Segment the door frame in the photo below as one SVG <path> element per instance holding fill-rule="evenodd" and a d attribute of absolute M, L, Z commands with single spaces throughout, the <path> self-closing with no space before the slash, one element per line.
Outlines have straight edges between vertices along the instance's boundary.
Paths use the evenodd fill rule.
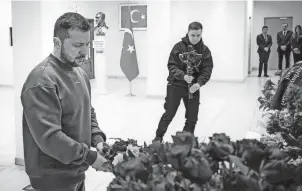
<path fill-rule="evenodd" d="M 248 30 L 249 30 L 248 33 L 248 75 L 251 74 L 252 70 L 251 56 L 252 42 L 252 17 L 249 17 Z"/>
<path fill-rule="evenodd" d="M 92 62 L 91 66 L 92 72 L 92 76 L 88 78 L 90 78 L 90 80 L 93 79 L 95 79 L 95 67 L 94 63 L 95 65 L 94 52 L 93 44 L 94 38 L 94 23 L 95 23 L 94 19 L 87 19 L 88 22 L 91 23 L 91 27 L 90 40 L 91 40 L 90 43 L 90 53 Z"/>
<path fill-rule="evenodd" d="M 280 18 L 287 18 L 285 19 L 289 18 L 293 18 L 292 19 L 295 17 L 291 16 L 283 16 L 281 17 L 264 17 L 264 19 L 279 19 L 283 20 Z M 263 19 L 263 21 L 264 21 L 264 20 Z M 263 22 L 263 24 L 264 24 L 264 23 Z"/>
<path fill-rule="evenodd" d="M 290 18 L 292 19 L 292 28 L 290 29 L 289 27 L 290 30 L 294 32 L 293 30 L 294 28 L 294 24 L 293 26 L 294 22 L 294 17 L 292 16 L 284 16 L 280 17 L 264 17 L 263 22 L 263 27 L 265 24 L 265 19 L 278 19 L 283 20 L 280 18 L 287 18 L 285 19 Z"/>

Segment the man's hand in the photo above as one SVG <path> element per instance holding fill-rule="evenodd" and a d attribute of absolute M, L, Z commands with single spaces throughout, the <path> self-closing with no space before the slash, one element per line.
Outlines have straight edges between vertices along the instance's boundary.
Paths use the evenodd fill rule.
<path fill-rule="evenodd" d="M 281 48 L 283 51 L 286 50 L 286 46 L 281 46 Z"/>
<path fill-rule="evenodd" d="M 93 168 L 97 171 L 101 171 L 108 172 L 112 170 L 111 167 L 111 166 L 107 160 L 101 155 L 98 153 L 97 152 L 97 157 L 96 161 L 90 166 Z"/>
<path fill-rule="evenodd" d="M 268 52 L 269 48 L 268 50 L 268 47 L 265 47 L 264 50 Z"/>
<path fill-rule="evenodd" d="M 104 142 L 101 142 L 97 144 L 96 148 L 98 152 L 98 153 L 102 155 L 106 153 L 109 149 L 110 148 L 108 144 Z"/>
<path fill-rule="evenodd" d="M 293 50 L 295 54 L 300 54 L 300 52 L 298 48 L 294 48 Z"/>
<path fill-rule="evenodd" d="M 190 93 L 194 93 L 200 89 L 200 85 L 197 83 L 196 83 L 192 85 L 190 89 Z"/>
<path fill-rule="evenodd" d="M 192 82 L 194 78 L 191 76 L 186 75 L 185 74 L 184 79 L 187 83 L 191 83 Z"/>

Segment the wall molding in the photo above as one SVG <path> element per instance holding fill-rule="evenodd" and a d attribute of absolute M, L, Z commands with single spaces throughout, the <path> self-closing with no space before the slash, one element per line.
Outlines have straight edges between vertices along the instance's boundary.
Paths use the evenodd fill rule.
<path fill-rule="evenodd" d="M 146 95 L 146 98 L 157 99 L 163 99 L 166 97 L 163 95 Z"/>
<path fill-rule="evenodd" d="M 244 79 L 214 79 L 210 80 L 210 82 L 214 82 L 229 83 L 241 83 L 245 81 L 245 77 Z M 128 79 L 124 76 L 114 75 L 108 75 L 108 77 L 107 75 L 108 79 Z M 138 77 L 135 79 L 142 80 L 147 80 L 147 77 Z"/>
<path fill-rule="evenodd" d="M 9 84 L 0 84 L 0 88 L 13 88 L 14 86 L 15 85 Z"/>
<path fill-rule="evenodd" d="M 107 75 L 107 78 L 110 79 L 128 79 L 124 76 L 116 75 Z M 146 80 L 148 78 L 146 77 L 140 77 L 140 76 L 134 79 Z"/>

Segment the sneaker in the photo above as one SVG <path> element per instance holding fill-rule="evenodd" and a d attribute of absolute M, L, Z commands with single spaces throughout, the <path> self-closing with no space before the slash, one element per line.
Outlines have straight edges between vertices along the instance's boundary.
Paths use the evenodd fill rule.
<path fill-rule="evenodd" d="M 266 73 L 264 76 L 265 77 L 269 77 Z"/>
<path fill-rule="evenodd" d="M 162 143 L 163 141 L 163 139 L 159 137 L 155 137 L 152 141 L 152 143 Z"/>
<path fill-rule="evenodd" d="M 258 75 L 258 77 L 261 77 L 261 75 Z"/>

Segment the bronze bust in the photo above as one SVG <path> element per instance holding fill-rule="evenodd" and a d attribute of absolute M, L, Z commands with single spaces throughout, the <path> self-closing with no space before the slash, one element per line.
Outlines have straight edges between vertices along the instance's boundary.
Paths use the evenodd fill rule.
<path fill-rule="evenodd" d="M 106 33 L 109 28 L 106 24 L 105 21 L 105 14 L 101 12 L 98 12 L 95 17 L 96 22 L 96 26 L 94 28 L 95 34 L 98 36 L 105 36 Z"/>

